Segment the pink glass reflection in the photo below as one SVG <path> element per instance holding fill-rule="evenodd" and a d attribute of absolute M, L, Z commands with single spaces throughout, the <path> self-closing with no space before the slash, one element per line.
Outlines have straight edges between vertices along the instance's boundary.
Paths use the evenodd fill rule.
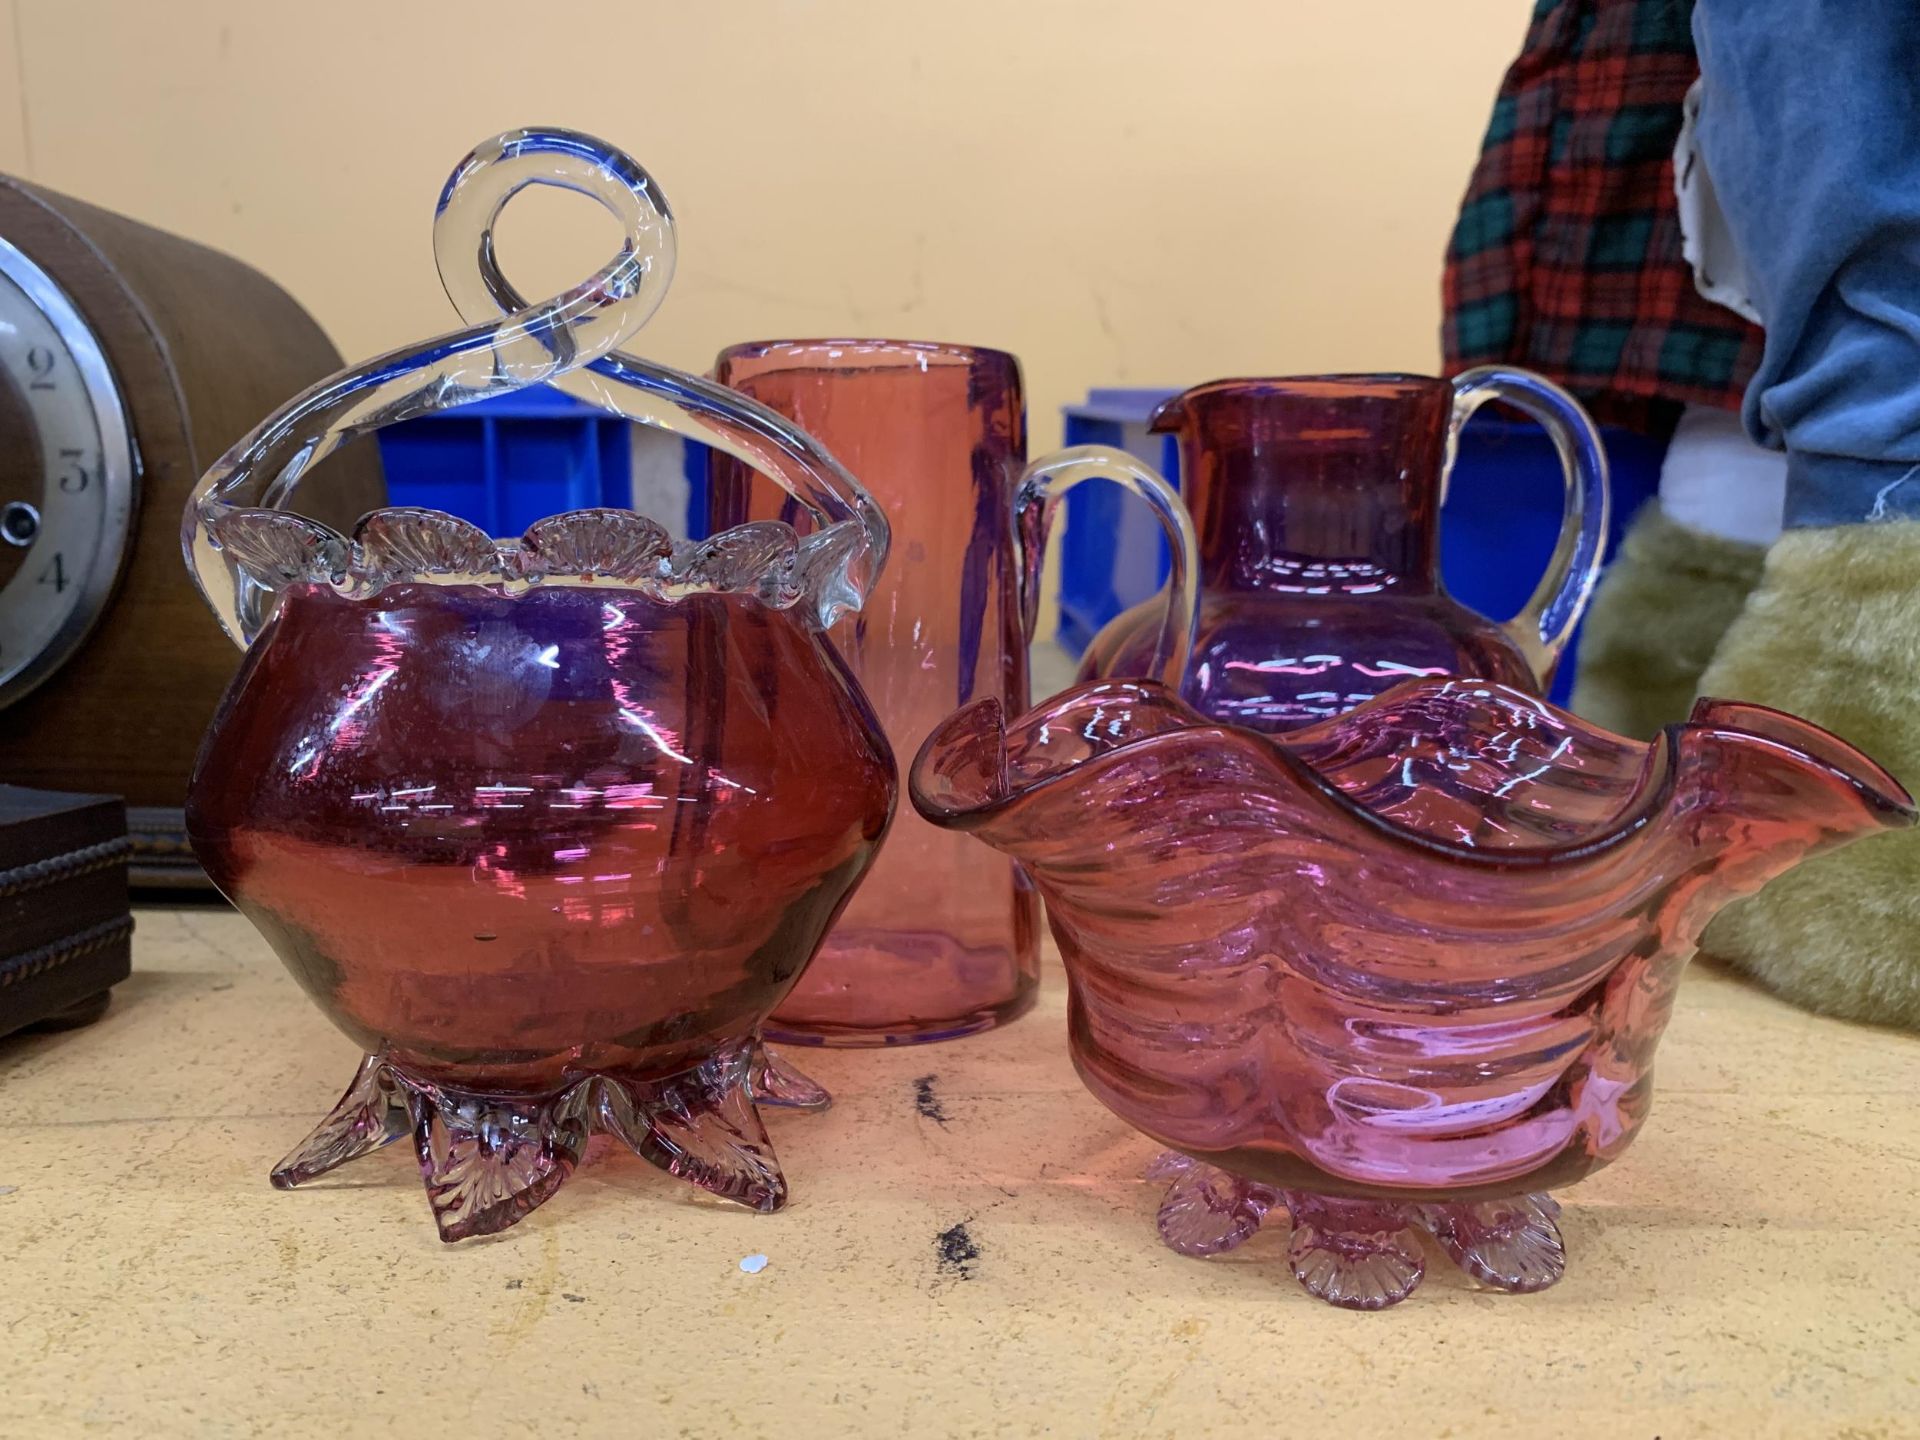
<path fill-rule="evenodd" d="M 912 770 L 913 803 L 930 821 L 972 834 L 1025 864 L 1042 893 L 1071 978 L 1070 1041 L 1082 1079 L 1115 1114 L 1175 1150 L 1161 1234 L 1184 1253 L 1209 1254 L 1242 1242 L 1274 1207 L 1291 1214 L 1293 1269 L 1316 1295 L 1360 1309 L 1394 1303 L 1420 1280 L 1419 1228 L 1486 1284 L 1536 1290 L 1558 1278 L 1563 1257 L 1548 1190 L 1568 1185 L 1622 1154 L 1648 1114 L 1654 1050 L 1698 935 L 1719 908 L 1817 851 L 1915 819 L 1912 800 L 1891 776 L 1830 734 L 1778 712 L 1708 700 L 1651 746 L 1613 737 L 1508 686 L 1457 680 L 1410 682 L 1338 718 L 1276 738 L 1210 723 L 1153 683 L 1084 684 L 1005 727 L 999 707 L 981 702 L 953 716 L 929 738 Z"/>
<path fill-rule="evenodd" d="M 989 695 L 1016 713 L 1028 703 L 1026 651 L 1012 538 L 1012 492 L 1024 461 L 1025 427 L 1018 362 L 1002 352 L 917 342 L 851 340 L 768 342 L 731 347 L 717 360 L 716 378 L 785 416 L 822 442 L 880 502 L 893 528 L 894 560 L 860 613 L 835 625 L 829 636 L 882 720 L 897 754 L 909 755 L 933 726 L 956 707 Z M 777 1011 L 770 1033 L 787 1038 L 856 1045 L 935 1040 L 972 1033 L 1016 1017 L 1031 1005 L 1038 980 L 1038 900 L 1009 862 L 908 813 L 898 819 L 877 862 L 806 974 Z M 804 529 L 805 519 L 779 487 L 730 460 L 716 457 L 711 486 L 713 528 L 779 518 Z"/>
<path fill-rule="evenodd" d="M 1155 415 L 1152 428 L 1179 436 L 1183 493 L 1198 539 L 1199 627 L 1182 695 L 1204 714 L 1266 732 L 1289 730 L 1338 714 L 1411 678 L 1474 675 L 1535 692 L 1543 689 L 1597 578 L 1608 505 L 1604 452 L 1590 422 L 1572 399 L 1527 371 L 1473 371 L 1456 381 L 1390 374 L 1217 381 L 1173 397 Z M 1449 596 L 1438 572 L 1438 520 L 1454 439 L 1475 405 L 1494 398 L 1521 406 L 1542 420 L 1568 457 L 1570 496 L 1561 549 L 1526 612 L 1509 622 L 1494 622 Z M 1113 619 L 1095 638 L 1082 661 L 1081 679 L 1151 677 L 1166 604 L 1157 596 Z"/>

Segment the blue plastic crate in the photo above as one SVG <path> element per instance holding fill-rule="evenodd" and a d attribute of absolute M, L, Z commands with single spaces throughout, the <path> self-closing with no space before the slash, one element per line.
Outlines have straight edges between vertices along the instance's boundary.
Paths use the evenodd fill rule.
<path fill-rule="evenodd" d="M 516 536 L 542 517 L 578 508 L 630 506 L 634 499 L 630 423 L 552 388 L 537 386 L 387 427 L 377 433 L 390 503 L 441 509 L 477 524 L 495 536 Z"/>
<path fill-rule="evenodd" d="M 1483 410 L 1464 429 L 1441 523 L 1441 564 L 1446 586 L 1458 599 L 1487 615 L 1506 618 L 1524 606 L 1553 553 L 1562 521 L 1563 487 L 1559 458 L 1547 434 L 1532 422 L 1505 420 Z M 1605 558 L 1610 563 L 1633 516 L 1656 492 L 1665 443 L 1628 430 L 1607 427 L 1601 430 L 1610 468 L 1611 512 Z M 1581 633 L 1577 628 L 1563 655 L 1548 697 L 1562 706 L 1570 699 Z"/>
<path fill-rule="evenodd" d="M 1158 521 L 1149 507 L 1114 484 L 1081 485 L 1066 494 L 1062 518 L 1058 637 L 1063 646 L 1078 657 L 1108 619 L 1157 591 L 1165 582 L 1169 565 L 1168 550 Z M 1094 388 L 1085 403 L 1064 408 L 1066 445 L 1103 444 L 1127 451 L 1155 468 L 1176 487 L 1180 485 L 1177 437 L 1149 433 L 1146 424 L 1156 406 L 1174 391 Z"/>
<path fill-rule="evenodd" d="M 1563 494 L 1558 457 L 1545 432 L 1531 422 L 1505 420 L 1484 409 L 1470 421 L 1462 436 L 1441 523 L 1441 565 L 1447 588 L 1464 603 L 1492 617 L 1512 615 L 1524 605 L 1554 549 L 1561 523 Z M 1077 657 L 1109 618 L 1154 594 L 1164 584 L 1169 560 L 1157 521 L 1144 503 L 1111 485 L 1087 485 L 1069 492 L 1064 502 L 1058 638 Z M 1085 403 L 1065 408 L 1066 444 L 1104 443 L 1127 450 L 1161 471 L 1176 487 L 1180 484 L 1175 437 L 1150 434 L 1145 423 L 1154 407 L 1174 390 L 1094 389 Z M 1634 512 L 1655 493 L 1665 444 L 1629 431 L 1609 428 L 1602 432 L 1610 463 L 1613 505 L 1607 554 L 1610 558 Z M 1563 704 L 1571 690 L 1579 636 L 1576 632 L 1556 677 L 1550 697 Z"/>

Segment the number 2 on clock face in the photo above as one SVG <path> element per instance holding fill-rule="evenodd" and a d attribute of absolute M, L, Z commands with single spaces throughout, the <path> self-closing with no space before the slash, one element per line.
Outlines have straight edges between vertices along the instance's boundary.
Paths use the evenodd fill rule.
<path fill-rule="evenodd" d="M 47 677 L 78 648 L 109 598 L 127 549 L 134 499 L 134 459 L 123 405 L 110 368 L 90 328 L 53 281 L 19 250 L 0 239 L 0 706 L 5 706 Z"/>

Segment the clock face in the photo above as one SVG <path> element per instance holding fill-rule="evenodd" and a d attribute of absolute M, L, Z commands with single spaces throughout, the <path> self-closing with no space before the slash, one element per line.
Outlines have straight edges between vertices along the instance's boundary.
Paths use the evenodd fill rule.
<path fill-rule="evenodd" d="M 136 461 L 120 395 L 97 338 L 54 281 L 15 247 L 0 239 L 0 707 L 29 692 L 76 652 L 107 605 L 127 551 L 135 501 Z"/>

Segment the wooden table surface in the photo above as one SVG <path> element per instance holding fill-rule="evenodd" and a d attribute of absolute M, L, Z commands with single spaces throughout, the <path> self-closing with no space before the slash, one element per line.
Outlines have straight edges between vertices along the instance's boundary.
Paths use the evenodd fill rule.
<path fill-rule="evenodd" d="M 356 1059 L 236 915 L 205 909 L 141 911 L 133 975 L 102 1022 L 78 1033 L 0 1042 L 0 1435 L 198 1435 L 1021 1436 L 1879 1437 L 1920 1434 L 1920 1039 L 1806 1016 L 1704 965 L 1689 974 L 1664 1048 L 1653 1120 L 1624 1161 L 1564 1195 L 1568 1278 L 1538 1297 L 1479 1293 L 1438 1260 L 1413 1298 L 1380 1315 L 1346 1314 L 1307 1298 L 1284 1268 L 1284 1223 L 1216 1261 L 1184 1260 L 1159 1246 L 1151 1225 L 1160 1187 L 1139 1177 L 1155 1147 L 1108 1115 L 1075 1082 L 1063 1044 L 1064 984 L 1052 967 L 1037 1011 L 1003 1031 L 959 1043 L 888 1052 L 809 1052 L 806 1067 L 838 1095 L 832 1112 L 772 1119 L 794 1200 L 766 1218 L 710 1202 L 625 1154 L 601 1151 L 556 1197 L 505 1236 L 448 1248 L 437 1241 L 410 1157 L 397 1145 L 296 1194 L 270 1190 L 265 1173 L 335 1099 Z"/>

